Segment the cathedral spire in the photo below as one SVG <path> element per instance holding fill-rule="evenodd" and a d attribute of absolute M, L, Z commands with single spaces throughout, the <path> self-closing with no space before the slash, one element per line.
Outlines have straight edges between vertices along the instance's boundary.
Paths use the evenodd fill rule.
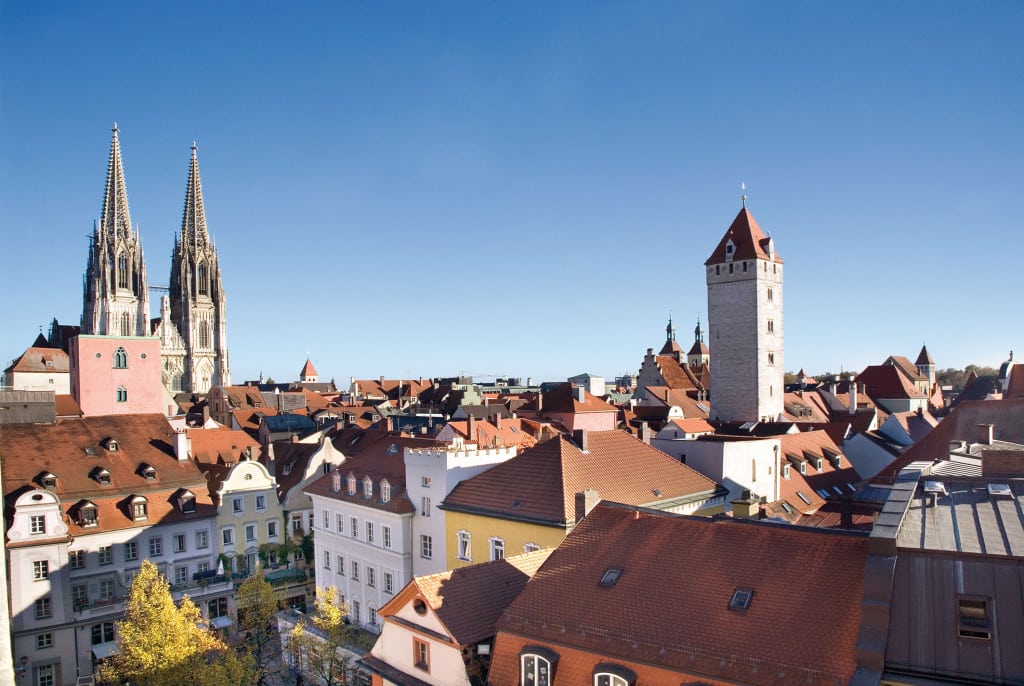
<path fill-rule="evenodd" d="M 119 130 L 115 121 L 112 131 L 112 140 L 109 156 L 107 177 L 102 210 L 100 232 L 108 239 L 113 240 L 118 238 L 131 239 L 133 234 L 131 224 L 118 134 Z"/>
<path fill-rule="evenodd" d="M 208 244 L 208 236 L 197 155 L 197 145 L 193 140 L 191 158 L 182 223 L 181 244 L 194 252 Z"/>

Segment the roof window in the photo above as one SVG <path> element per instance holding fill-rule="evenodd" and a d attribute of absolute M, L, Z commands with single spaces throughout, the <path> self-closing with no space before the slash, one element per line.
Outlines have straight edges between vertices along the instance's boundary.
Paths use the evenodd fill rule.
<path fill-rule="evenodd" d="M 735 611 L 746 611 L 749 607 L 754 593 L 753 589 L 747 588 L 735 588 L 729 602 L 729 609 Z"/>
<path fill-rule="evenodd" d="M 190 491 L 187 490 L 182 492 L 178 499 L 179 508 L 183 514 L 194 514 L 197 509 L 195 495 Z"/>
<path fill-rule="evenodd" d="M 398 443 L 391 443 L 386 450 L 386 454 L 392 455 L 397 453 L 399 449 Z"/>
<path fill-rule="evenodd" d="M 995 498 L 1005 498 L 1012 499 L 1014 496 L 1009 484 L 995 483 L 989 483 L 986 487 L 989 496 Z"/>
<path fill-rule="evenodd" d="M 96 468 L 93 473 L 93 478 L 101 485 L 110 485 L 111 481 L 111 476 L 109 470 L 102 468 Z"/>
<path fill-rule="evenodd" d="M 57 485 L 57 476 L 49 472 L 44 472 L 40 477 L 40 482 L 46 490 L 55 490 Z"/>
<path fill-rule="evenodd" d="M 78 508 L 78 521 L 81 527 L 93 527 L 98 525 L 98 508 L 92 501 L 83 501 Z"/>
<path fill-rule="evenodd" d="M 144 464 L 140 466 L 139 474 L 144 477 L 147 481 L 151 481 L 155 480 L 157 475 L 156 470 L 152 465 Z"/>
<path fill-rule="evenodd" d="M 806 504 L 809 505 L 811 504 L 811 500 L 803 492 L 798 490 L 796 493 L 799 498 Z"/>
<path fill-rule="evenodd" d="M 615 586 L 621 576 L 623 570 L 619 567 L 609 567 L 604 572 L 599 582 L 600 586 L 608 588 Z"/>
<path fill-rule="evenodd" d="M 108 452 L 119 452 L 119 444 L 116 439 L 111 437 L 106 439 L 103 444 Z"/>

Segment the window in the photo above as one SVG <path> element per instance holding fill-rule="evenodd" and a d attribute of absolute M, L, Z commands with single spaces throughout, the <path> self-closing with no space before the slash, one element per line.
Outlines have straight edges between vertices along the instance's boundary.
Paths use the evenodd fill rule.
<path fill-rule="evenodd" d="M 273 520 L 267 522 L 267 534 L 268 538 L 275 538 L 278 536 L 277 521 Z"/>
<path fill-rule="evenodd" d="M 358 561 L 353 560 L 351 563 L 351 572 L 350 576 L 353 581 L 359 581 L 359 565 Z"/>
<path fill-rule="evenodd" d="M 98 509 L 92 502 L 82 505 L 79 511 L 79 520 L 82 527 L 92 527 L 98 525 Z"/>
<path fill-rule="evenodd" d="M 384 586 L 383 589 L 385 593 L 392 594 L 393 592 L 393 574 L 390 572 L 384 572 L 383 577 Z"/>
<path fill-rule="evenodd" d="M 770 366 L 774 366 L 775 364 L 775 354 L 772 350 L 767 353 L 768 365 Z"/>
<path fill-rule="evenodd" d="M 101 546 L 99 549 L 99 565 L 108 565 L 113 563 L 113 547 L 110 545 L 106 546 Z"/>
<path fill-rule="evenodd" d="M 222 530 L 222 541 L 224 545 L 233 545 L 234 541 L 233 534 L 233 527 L 227 527 Z"/>
<path fill-rule="evenodd" d="M 381 499 L 382 503 L 389 503 L 391 496 L 391 486 L 386 480 L 382 480 L 380 485 Z"/>
<path fill-rule="evenodd" d="M 47 664 L 34 667 L 35 677 L 35 686 L 56 686 L 56 664 Z"/>
<path fill-rule="evenodd" d="M 504 558 L 504 541 L 499 538 L 492 538 L 490 541 L 490 560 L 500 560 Z"/>
<path fill-rule="evenodd" d="M 52 647 L 53 645 L 53 633 L 43 633 L 36 636 L 36 649 L 40 650 Z"/>
<path fill-rule="evenodd" d="M 73 606 L 76 610 L 86 607 L 88 604 L 88 591 L 86 585 L 76 585 L 72 586 L 72 594 Z"/>
<path fill-rule="evenodd" d="M 344 515 L 340 514 L 337 514 L 336 519 L 336 526 L 338 534 L 344 534 Z"/>
<path fill-rule="evenodd" d="M 185 584 L 188 580 L 188 565 L 178 566 L 175 569 L 175 584 Z"/>
<path fill-rule="evenodd" d="M 373 522 L 366 522 L 366 540 L 368 544 L 373 544 L 374 540 L 374 526 Z"/>
<path fill-rule="evenodd" d="M 95 478 L 97 482 L 101 485 L 110 485 L 111 481 L 111 477 L 109 471 L 101 468 L 95 472 Z"/>
<path fill-rule="evenodd" d="M 532 552 L 540 550 L 540 546 L 532 542 L 524 544 L 523 549 L 524 553 Z"/>
<path fill-rule="evenodd" d="M 255 507 L 257 511 L 262 511 L 266 510 L 266 496 L 261 494 L 255 496 Z"/>
<path fill-rule="evenodd" d="M 382 545 L 386 548 L 390 549 L 392 546 L 391 527 L 386 525 L 382 527 Z"/>
<path fill-rule="evenodd" d="M 209 571 L 209 562 L 199 562 L 197 565 L 197 572 L 201 573 Z"/>
<path fill-rule="evenodd" d="M 203 349 L 210 349 L 210 329 L 208 321 L 201 321 L 199 324 L 199 347 Z"/>
<path fill-rule="evenodd" d="M 538 654 L 530 653 L 526 653 L 521 656 L 521 682 L 522 686 L 550 686 L 551 682 L 551 667 L 552 661 L 546 657 Z"/>
<path fill-rule="evenodd" d="M 109 601 L 113 599 L 114 595 L 114 581 L 111 579 L 100 580 L 99 587 L 99 591 L 100 601 Z"/>
<path fill-rule="evenodd" d="M 117 287 L 123 289 L 128 289 L 128 264 L 126 255 L 123 253 L 119 253 L 117 261 Z"/>
<path fill-rule="evenodd" d="M 81 569 L 85 567 L 85 551 L 79 550 L 75 551 L 69 551 L 69 565 L 72 570 L 77 569 Z"/>
<path fill-rule="evenodd" d="M 200 295 L 204 295 L 208 294 L 208 283 L 207 268 L 204 262 L 200 262 L 197 268 L 197 293 Z"/>
<path fill-rule="evenodd" d="M 329 527 L 329 513 L 327 510 L 323 510 L 322 513 L 323 527 L 326 531 Z"/>
<path fill-rule="evenodd" d="M 420 553 L 422 558 L 427 559 L 432 559 L 432 537 L 428 535 L 421 535 L 420 539 L 421 549 Z"/>
<path fill-rule="evenodd" d="M 636 675 L 630 670 L 614 665 L 601 664 L 596 666 L 594 672 L 594 686 L 632 686 L 636 680 Z"/>
<path fill-rule="evenodd" d="M 774 333 L 774 322 L 772 319 L 768 319 L 767 324 L 767 329 L 768 333 Z"/>
<path fill-rule="evenodd" d="M 425 488 L 429 488 L 431 485 L 431 478 L 426 476 L 422 476 L 424 477 L 421 477 L 421 486 Z"/>
<path fill-rule="evenodd" d="M 769 287 L 767 290 L 767 300 L 771 303 L 774 299 L 774 295 L 773 288 Z"/>
<path fill-rule="evenodd" d="M 103 643 L 113 642 L 115 640 L 114 635 L 114 626 L 113 622 L 105 622 L 91 626 L 91 645 L 97 645 Z"/>
<path fill-rule="evenodd" d="M 123 347 L 118 347 L 113 354 L 113 367 L 116 369 L 127 369 L 128 355 Z"/>
<path fill-rule="evenodd" d="M 608 588 L 615 586 L 622 574 L 622 568 L 616 567 L 610 567 L 605 570 L 599 582 L 600 586 Z"/>
<path fill-rule="evenodd" d="M 378 622 L 378 617 L 376 607 L 375 609 L 372 605 L 368 607 L 368 621 L 371 626 L 377 626 Z"/>
<path fill-rule="evenodd" d="M 413 652 L 414 664 L 418 669 L 429 672 L 429 645 L 424 641 L 417 638 L 413 638 Z"/>
<path fill-rule="evenodd" d="M 357 625 L 360 621 L 361 615 L 361 607 L 359 601 L 353 601 L 353 620 Z"/>
<path fill-rule="evenodd" d="M 431 501 L 429 497 L 422 497 L 421 508 L 421 515 L 425 517 L 429 517 L 431 508 Z"/>
<path fill-rule="evenodd" d="M 245 524 L 245 537 L 247 542 L 251 542 L 256 541 L 257 537 L 257 529 L 256 524 Z"/>
<path fill-rule="evenodd" d="M 162 538 L 158 537 L 153 537 L 149 539 L 149 553 L 150 557 L 157 557 L 162 556 Z"/>
<path fill-rule="evenodd" d="M 324 569 L 331 570 L 331 553 L 327 550 L 323 550 L 323 565 Z"/>
<path fill-rule="evenodd" d="M 127 391 L 126 387 L 122 386 L 118 386 L 116 393 L 116 402 L 127 402 Z"/>
<path fill-rule="evenodd" d="M 137 521 L 147 519 L 148 514 L 147 509 L 147 501 L 143 498 L 135 498 L 131 504 L 133 519 Z"/>
<path fill-rule="evenodd" d="M 963 638 L 970 638 L 987 640 L 991 638 L 991 630 L 987 610 L 987 599 L 978 597 L 962 597 L 958 599 L 959 621 L 959 636 Z"/>
<path fill-rule="evenodd" d="M 302 517 L 301 513 L 296 513 L 292 515 L 291 524 L 292 522 L 292 532 L 300 532 L 302 529 Z"/>
<path fill-rule="evenodd" d="M 754 591 L 748 588 L 736 588 L 731 597 L 728 606 L 730 610 L 740 611 L 744 611 L 748 609 L 750 605 Z"/>
<path fill-rule="evenodd" d="M 46 533 L 45 520 L 45 516 L 41 515 L 34 515 L 30 517 L 30 534 L 42 534 Z"/>
<path fill-rule="evenodd" d="M 193 514 L 197 512 L 195 496 L 190 493 L 186 493 L 180 498 L 179 503 L 180 508 L 183 514 Z"/>
<path fill-rule="evenodd" d="M 133 561 L 138 559 L 137 542 L 128 542 L 123 545 L 124 561 Z M 102 549 L 101 554 L 102 556 Z"/>
<path fill-rule="evenodd" d="M 470 532 L 464 531 L 459 531 L 457 534 L 457 555 L 458 559 L 466 561 L 471 561 L 471 536 Z"/>
<path fill-rule="evenodd" d="M 375 567 L 367 566 L 366 571 L 366 582 L 367 586 L 372 587 L 376 587 L 376 572 Z"/>
<path fill-rule="evenodd" d="M 352 538 L 358 538 L 358 521 L 356 517 L 351 517 L 351 534 Z"/>
<path fill-rule="evenodd" d="M 364 498 L 368 499 L 372 498 L 373 490 L 373 482 L 369 477 L 365 477 L 363 482 L 364 490 Z"/>
<path fill-rule="evenodd" d="M 33 561 L 32 565 L 33 567 L 33 580 L 45 580 L 49 578 L 49 563 L 46 559 L 41 561 Z"/>
<path fill-rule="evenodd" d="M 205 530 L 201 530 L 196 532 L 196 549 L 204 549 L 208 548 L 208 532 Z"/>
<path fill-rule="evenodd" d="M 232 511 L 236 514 L 244 512 L 244 498 L 240 497 L 236 497 L 232 499 Z"/>
<path fill-rule="evenodd" d="M 356 489 L 356 480 L 354 474 L 349 474 L 347 478 L 347 489 L 348 495 L 352 496 L 355 495 Z"/>
<path fill-rule="evenodd" d="M 337 564 L 336 565 L 338 575 L 344 576 L 345 562 L 344 556 L 338 555 L 336 560 Z"/>
<path fill-rule="evenodd" d="M 208 618 L 213 619 L 227 616 L 228 612 L 228 604 L 226 596 L 208 601 Z"/>
<path fill-rule="evenodd" d="M 53 616 L 53 609 L 50 605 L 50 596 L 44 596 L 41 598 L 36 598 L 36 619 L 46 619 Z"/>

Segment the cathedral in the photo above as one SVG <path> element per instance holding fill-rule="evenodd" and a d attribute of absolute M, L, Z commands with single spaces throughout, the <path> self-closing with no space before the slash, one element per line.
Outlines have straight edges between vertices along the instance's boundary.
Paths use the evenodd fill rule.
<path fill-rule="evenodd" d="M 181 392 L 205 394 L 214 386 L 231 384 L 226 337 L 226 305 L 216 249 L 207 229 L 196 148 L 193 142 L 181 229 L 175 239 L 168 287 L 160 302 L 160 316 L 150 321 L 146 269 L 138 227 L 132 230 L 117 128 L 114 124 L 102 213 L 91 237 L 85 281 L 81 334 L 100 336 L 156 337 L 160 343 L 163 384 L 171 394 Z"/>

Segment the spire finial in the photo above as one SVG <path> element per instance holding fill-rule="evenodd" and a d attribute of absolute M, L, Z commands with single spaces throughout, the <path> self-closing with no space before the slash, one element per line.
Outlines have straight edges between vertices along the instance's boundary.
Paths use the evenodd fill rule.
<path fill-rule="evenodd" d="M 745 182 L 741 182 L 741 189 L 743 192 L 741 196 L 742 207 L 745 209 L 746 207 L 745 203 L 746 203 L 747 196 L 745 192 L 746 190 Z"/>
<path fill-rule="evenodd" d="M 197 148 L 197 143 L 195 139 L 194 139 L 192 143 L 191 150 L 192 148 L 193 155 L 195 155 Z"/>
<path fill-rule="evenodd" d="M 112 133 L 113 131 L 115 137 L 119 130 L 118 127 L 116 120 L 113 124 Z"/>

